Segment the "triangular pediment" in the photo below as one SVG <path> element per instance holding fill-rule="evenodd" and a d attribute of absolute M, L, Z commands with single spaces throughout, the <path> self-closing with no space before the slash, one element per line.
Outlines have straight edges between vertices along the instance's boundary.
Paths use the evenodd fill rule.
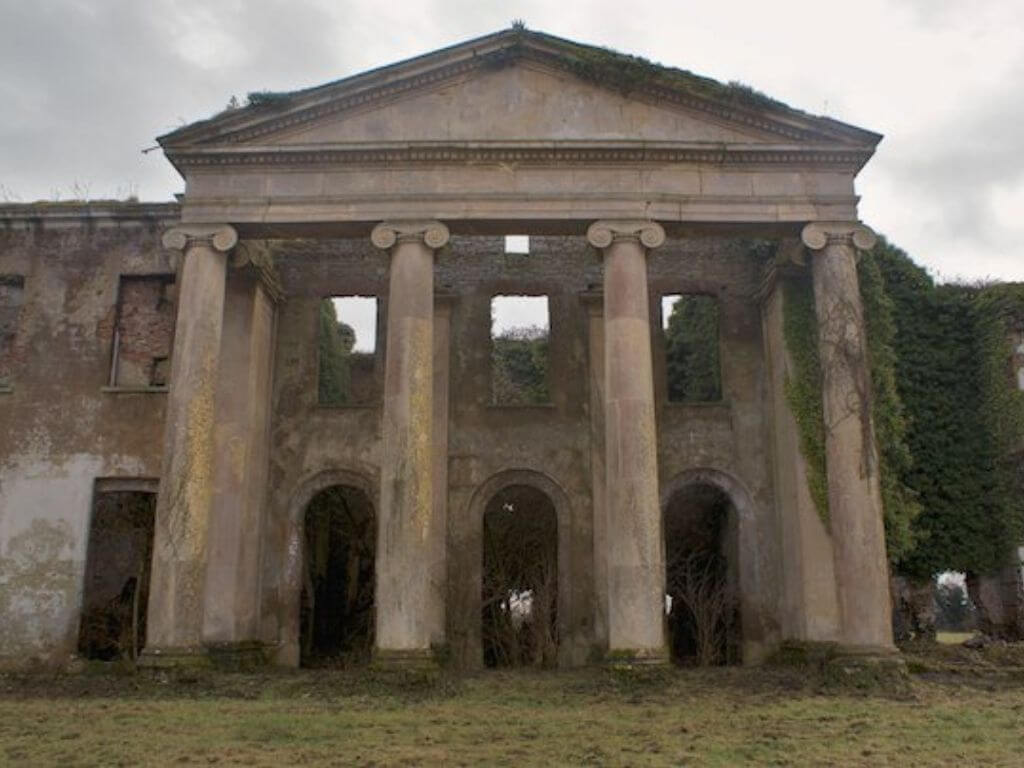
<path fill-rule="evenodd" d="M 159 139 L 172 161 L 181 153 L 229 148 L 240 151 L 257 147 L 263 149 L 340 148 L 425 143 L 492 143 L 528 145 L 549 142 L 587 145 L 641 143 L 652 145 L 814 147 L 870 153 L 881 136 L 825 118 L 809 116 L 742 87 L 723 85 L 690 73 L 654 65 L 643 60 L 525 30 L 515 28 L 310 90 L 284 94 L 252 94 L 250 105 L 180 129 Z"/>

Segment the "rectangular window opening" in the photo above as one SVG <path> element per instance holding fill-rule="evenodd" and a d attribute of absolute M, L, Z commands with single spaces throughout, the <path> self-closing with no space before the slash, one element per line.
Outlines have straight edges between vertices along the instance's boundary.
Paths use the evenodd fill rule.
<path fill-rule="evenodd" d="M 173 274 L 121 276 L 119 286 L 109 384 L 115 387 L 129 388 L 138 387 L 168 387 L 176 311 L 176 282 Z"/>
<path fill-rule="evenodd" d="M 671 294 L 662 296 L 661 303 L 662 327 L 665 339 L 665 363 L 668 401 L 683 403 L 718 402 L 722 399 L 719 347 L 720 307 L 716 297 L 702 294 Z"/>
<path fill-rule="evenodd" d="M 491 306 L 492 376 L 492 404 L 502 406 L 550 404 L 548 375 L 549 363 L 549 317 L 548 296 L 499 295 L 492 298 Z"/>
<path fill-rule="evenodd" d="M 366 405 L 376 400 L 376 367 L 378 299 L 374 296 L 332 296 L 321 300 L 318 327 L 319 365 L 319 404 L 329 406 Z"/>
<path fill-rule="evenodd" d="M 530 252 L 530 239 L 528 235 L 505 235 L 505 254 L 511 254 L 528 255 Z"/>
<path fill-rule="evenodd" d="M 15 352 L 15 343 L 20 312 L 24 297 L 24 277 L 13 275 L 0 275 L 0 388 L 10 386 L 12 377 Z"/>

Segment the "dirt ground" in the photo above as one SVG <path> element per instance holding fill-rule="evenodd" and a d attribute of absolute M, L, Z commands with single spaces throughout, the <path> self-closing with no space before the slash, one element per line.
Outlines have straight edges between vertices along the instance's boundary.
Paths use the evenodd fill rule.
<path fill-rule="evenodd" d="M 845 685 L 813 666 L 674 670 L 652 673 L 591 669 L 562 672 L 490 672 L 472 676 L 380 674 L 367 670 L 311 670 L 249 674 L 195 672 L 173 675 L 135 672 L 116 667 L 90 667 L 79 675 L 0 676 L 0 764 L 41 766 L 232 765 L 388 766 L 392 765 L 825 766 L 1024 766 L 1024 647 L 1002 646 L 977 651 L 946 645 L 907 652 L 908 677 L 887 684 Z"/>

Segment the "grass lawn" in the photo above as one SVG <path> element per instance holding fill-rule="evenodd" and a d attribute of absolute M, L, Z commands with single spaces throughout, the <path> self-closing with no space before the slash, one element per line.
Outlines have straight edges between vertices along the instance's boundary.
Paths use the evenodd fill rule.
<path fill-rule="evenodd" d="M 799 668 L 676 670 L 643 679 L 599 669 L 564 672 L 495 672 L 430 680 L 382 678 L 368 672 L 312 671 L 242 675 L 203 673 L 177 679 L 150 675 L 84 675 L 53 678 L 0 676 L 0 765 L 64 766 L 209 765 L 500 765 L 887 766 L 1019 766 L 1024 764 L 1024 679 L 1018 666 L 976 671 L 947 649 L 945 660 L 915 663 L 910 684 L 869 694 L 831 689 L 816 671 Z"/>

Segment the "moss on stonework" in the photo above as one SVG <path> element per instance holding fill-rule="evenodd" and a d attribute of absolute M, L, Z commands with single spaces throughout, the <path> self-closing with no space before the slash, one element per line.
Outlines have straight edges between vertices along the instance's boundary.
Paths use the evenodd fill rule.
<path fill-rule="evenodd" d="M 829 517 L 821 368 L 818 345 L 818 328 L 814 305 L 813 288 L 809 280 L 791 279 L 786 281 L 784 288 L 783 333 L 786 348 L 792 361 L 792 372 L 787 371 L 784 384 L 785 397 L 796 422 L 801 452 L 805 459 L 810 495 L 821 518 L 827 525 Z"/>

